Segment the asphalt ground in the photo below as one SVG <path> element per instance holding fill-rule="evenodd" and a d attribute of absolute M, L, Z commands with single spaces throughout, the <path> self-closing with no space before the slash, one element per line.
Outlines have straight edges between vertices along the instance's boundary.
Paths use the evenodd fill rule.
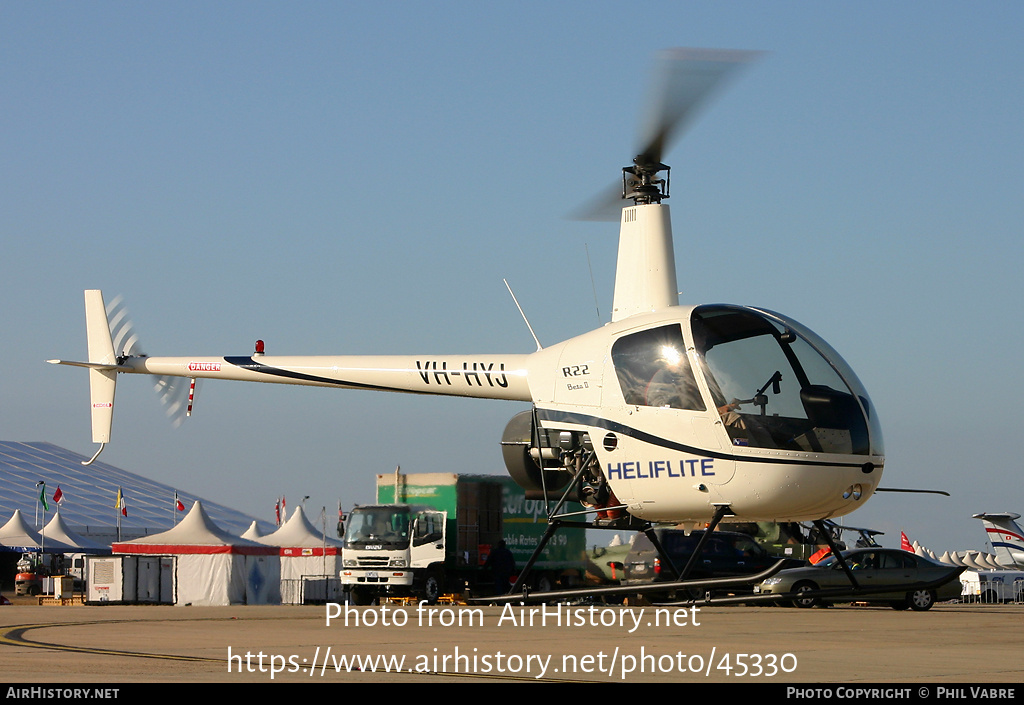
<path fill-rule="evenodd" d="M 401 606 L 346 608 L 342 605 L 195 607 L 149 606 L 39 606 L 18 600 L 14 605 L 0 607 L 0 658 L 6 683 L 37 687 L 47 683 L 110 686 L 158 682 L 162 683 L 545 682 L 827 684 L 851 688 L 869 684 L 1018 684 L 1024 681 L 1021 660 L 1024 644 L 1024 605 L 939 604 L 927 612 L 847 605 L 805 610 L 775 606 L 711 606 L 664 608 L 634 606 L 512 607 Z"/>

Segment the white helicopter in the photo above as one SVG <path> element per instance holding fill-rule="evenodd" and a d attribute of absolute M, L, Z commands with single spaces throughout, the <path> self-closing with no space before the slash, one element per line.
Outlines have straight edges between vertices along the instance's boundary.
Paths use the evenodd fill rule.
<path fill-rule="evenodd" d="M 816 521 L 844 515 L 862 506 L 878 487 L 885 466 L 880 423 L 863 385 L 839 354 L 808 328 L 790 318 L 765 309 L 739 305 L 679 305 L 669 212 L 669 167 L 661 162 L 669 142 L 725 77 L 753 58 L 754 52 L 679 49 L 664 53 L 661 102 L 633 165 L 622 169 L 620 231 L 611 322 L 593 331 L 531 353 L 385 356 L 274 356 L 265 353 L 259 340 L 253 355 L 153 357 L 139 353 L 133 341 L 114 341 L 101 291 L 85 291 L 88 362 L 48 361 L 89 368 L 95 459 L 109 441 L 117 374 L 151 374 L 166 378 L 221 379 L 511 400 L 531 403 L 533 408 L 511 419 L 501 442 L 508 471 L 524 488 L 555 497 L 576 497 L 599 516 L 594 525 L 667 522 L 713 526 L 727 515 L 742 521 Z"/>

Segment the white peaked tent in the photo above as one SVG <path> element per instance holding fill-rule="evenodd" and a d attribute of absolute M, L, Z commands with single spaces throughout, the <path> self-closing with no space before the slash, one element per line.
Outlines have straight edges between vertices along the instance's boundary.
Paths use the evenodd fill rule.
<path fill-rule="evenodd" d="M 338 579 L 341 566 L 342 542 L 327 538 L 310 523 L 300 506 L 295 509 L 291 517 L 274 533 L 255 539 L 259 543 L 278 548 L 280 558 L 281 581 L 308 581 L 308 576 L 316 576 L 329 579 Z M 317 589 L 310 585 L 302 586 L 303 596 L 298 595 L 294 586 L 281 588 L 287 602 L 300 602 L 306 599 L 326 599 L 328 587 L 324 584 Z M 315 589 L 316 594 L 308 594 Z"/>
<path fill-rule="evenodd" d="M 72 547 L 69 552 L 96 554 L 110 553 L 110 547 L 90 541 L 78 535 L 70 530 L 57 510 L 52 518 L 43 529 L 41 533 L 47 545 L 53 540 Z"/>
<path fill-rule="evenodd" d="M 162 533 L 113 544 L 112 550 L 116 554 L 173 556 L 175 565 L 175 604 L 207 605 L 252 604 L 270 604 L 279 602 L 280 567 L 276 549 L 232 535 L 216 526 L 197 500 L 189 512 L 174 528 Z"/>
<path fill-rule="evenodd" d="M 50 553 L 69 553 L 76 552 L 75 548 L 56 538 L 45 537 L 31 528 L 23 518 L 20 510 L 15 510 L 10 519 L 0 529 L 0 551 L 26 552 L 39 551 Z"/>
<path fill-rule="evenodd" d="M 255 541 L 265 535 L 258 526 L 258 522 L 254 519 L 249 528 L 240 536 L 244 539 Z"/>

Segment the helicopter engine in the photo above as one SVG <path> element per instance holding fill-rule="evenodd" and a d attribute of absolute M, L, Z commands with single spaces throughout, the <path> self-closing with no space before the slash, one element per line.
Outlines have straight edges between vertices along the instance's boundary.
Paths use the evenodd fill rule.
<path fill-rule="evenodd" d="M 580 482 L 565 498 L 600 510 L 598 519 L 614 519 L 623 515 L 621 510 L 602 510 L 618 503 L 602 471 L 588 433 L 576 431 L 538 428 L 533 411 L 525 411 L 514 416 L 506 426 L 501 442 L 503 457 L 508 471 L 513 480 L 525 490 L 528 498 L 547 499 L 564 492 L 574 477 L 580 476 Z"/>

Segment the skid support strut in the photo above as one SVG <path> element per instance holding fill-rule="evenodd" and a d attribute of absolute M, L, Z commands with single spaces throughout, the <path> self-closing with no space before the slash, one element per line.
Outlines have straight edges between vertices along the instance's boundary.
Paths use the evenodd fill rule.
<path fill-rule="evenodd" d="M 824 524 L 823 520 L 816 520 L 812 522 L 820 534 L 824 536 L 831 550 L 832 554 L 836 559 L 850 581 L 851 585 L 856 589 L 861 588 L 848 564 L 842 554 L 831 533 Z"/>
<path fill-rule="evenodd" d="M 705 546 L 711 535 L 723 518 L 732 514 L 730 507 L 727 505 L 716 505 L 714 514 L 711 521 L 700 538 L 681 574 L 676 577 L 680 580 L 686 580 L 694 567 L 701 556 Z"/>
<path fill-rule="evenodd" d="M 525 566 L 522 571 L 520 571 L 515 583 L 510 589 L 508 594 L 515 594 L 521 592 L 526 593 L 528 589 L 525 585 L 527 579 L 534 564 L 542 552 L 547 543 L 554 534 L 562 525 L 561 520 L 549 518 L 548 526 L 538 545 Z"/>

